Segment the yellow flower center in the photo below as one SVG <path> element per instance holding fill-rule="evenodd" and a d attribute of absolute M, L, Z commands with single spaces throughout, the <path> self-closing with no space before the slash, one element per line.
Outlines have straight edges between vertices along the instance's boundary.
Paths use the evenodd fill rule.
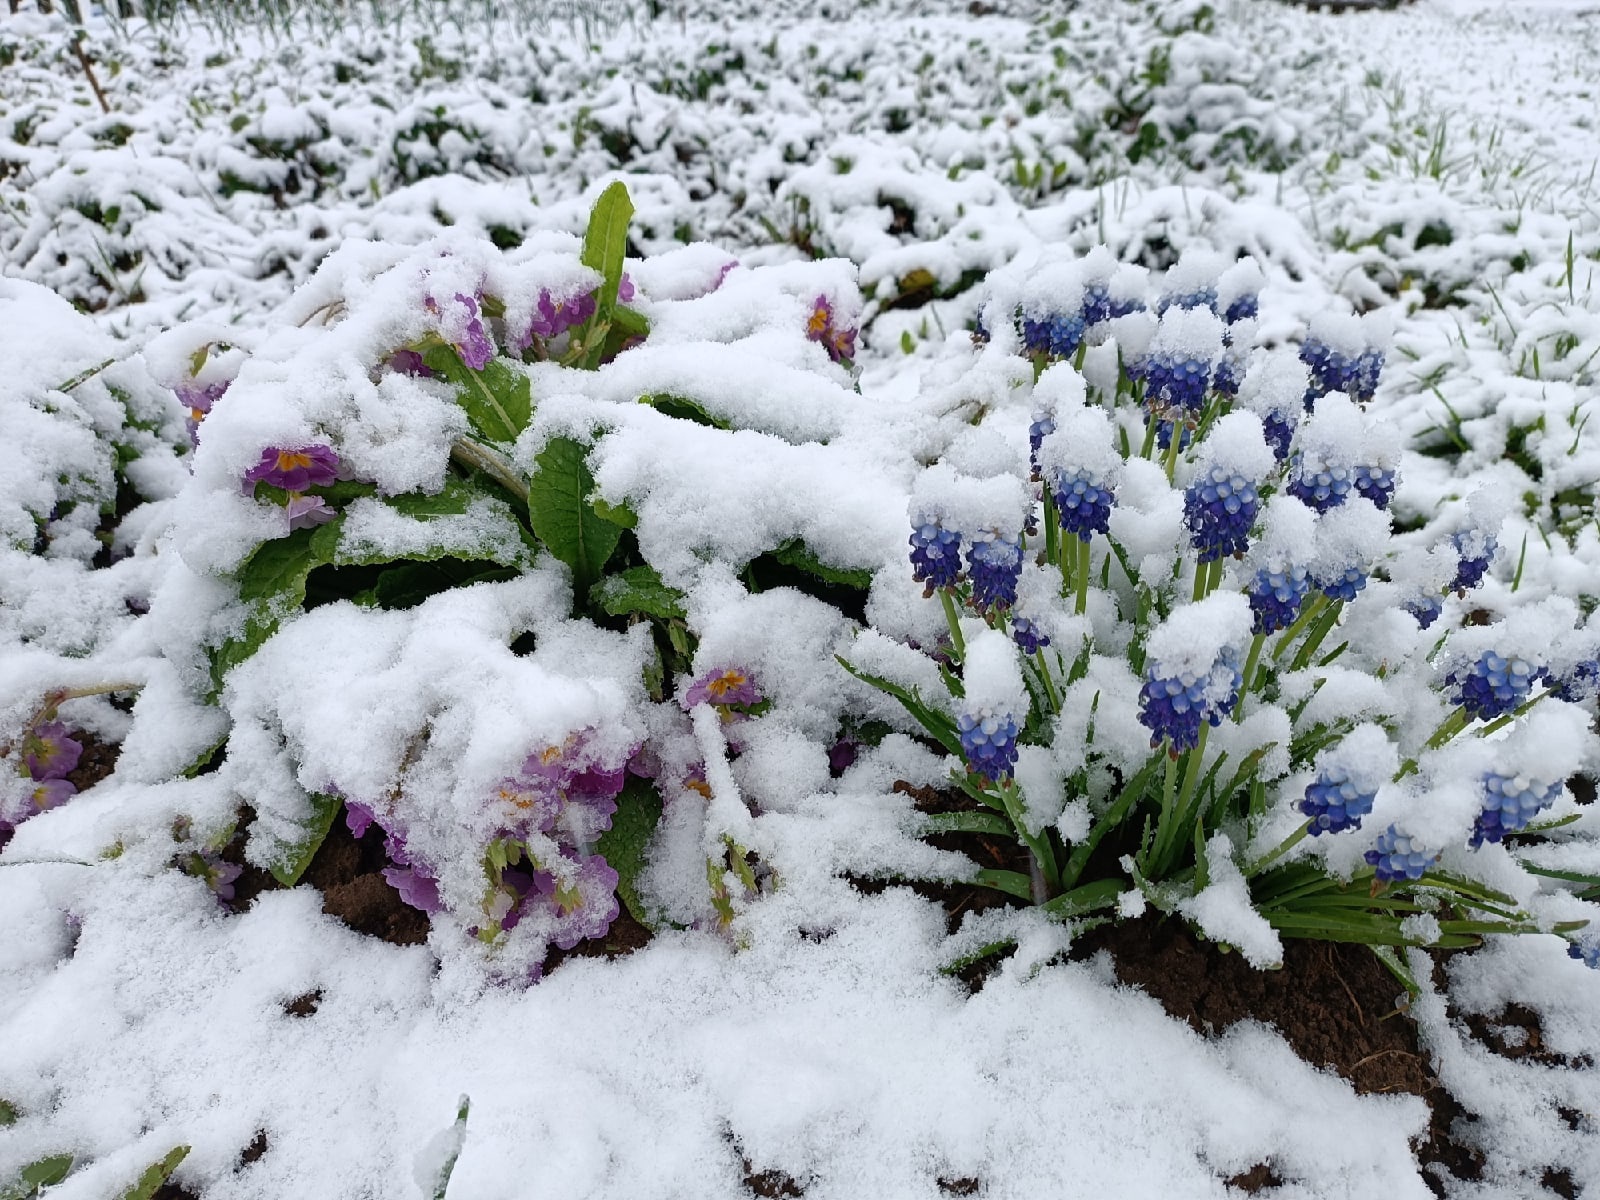
<path fill-rule="evenodd" d="M 287 472 L 296 468 L 311 468 L 313 460 L 310 455 L 302 451 L 279 450 L 277 458 L 277 464 L 278 470 Z"/>
<path fill-rule="evenodd" d="M 731 669 L 707 683 L 707 692 L 715 702 L 721 702 L 731 693 L 743 687 L 747 682 L 747 678 L 743 673 Z"/>

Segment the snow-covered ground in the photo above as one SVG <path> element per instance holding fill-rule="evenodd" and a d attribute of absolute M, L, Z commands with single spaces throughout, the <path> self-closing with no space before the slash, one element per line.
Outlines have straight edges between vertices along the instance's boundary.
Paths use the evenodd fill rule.
<path fill-rule="evenodd" d="M 1159 283 L 1183 255 L 1253 256 L 1263 273 L 1255 345 L 1293 348 L 1331 311 L 1394 329 L 1366 444 L 1402 446 L 1393 510 L 1402 547 L 1427 547 L 1503 506 L 1499 558 L 1470 598 L 1445 598 L 1442 628 L 1500 620 L 1556 670 L 1559 639 L 1600 601 L 1600 291 L 1599 15 L 1578 0 L 1421 0 L 1389 12 L 1318 14 L 1263 0 L 1180 3 L 778 5 L 728 2 L 611 8 L 530 31 L 471 12 L 430 25 L 308 25 L 292 36 L 92 26 L 87 39 L 111 112 L 100 113 L 59 16 L 0 18 L 0 819 L 33 799 L 22 739 L 53 693 L 66 726 L 121 748 L 114 774 L 18 826 L 0 853 L 0 1195 L 26 1163 L 70 1153 L 77 1165 L 50 1196 L 121 1196 L 152 1163 L 187 1145 L 172 1180 L 201 1199 L 433 1195 L 461 1095 L 472 1101 L 449 1196 L 747 1196 L 747 1174 L 780 1171 L 812 1197 L 938 1197 L 971 1180 L 984 1196 L 1227 1196 L 1229 1178 L 1270 1163 L 1274 1196 L 1540 1196 L 1556 1171 L 1577 1191 L 1600 1190 L 1600 1075 L 1492 1053 L 1462 1019 L 1532 1009 L 1548 1053 L 1588 1062 L 1600 1046 L 1600 981 L 1550 932 L 1494 939 L 1433 975 L 1416 949 L 1410 1016 L 1484 1163 L 1479 1180 L 1422 1176 L 1413 1151 L 1430 1118 L 1418 1096 L 1362 1094 L 1251 1022 L 1205 1038 L 1114 978 L 1109 958 L 1067 959 L 1072 928 L 1031 909 L 987 910 L 949 935 L 939 905 L 900 887 L 867 894 L 846 877 L 972 878 L 973 865 L 927 844 L 909 794 L 949 774 L 896 705 L 832 664 L 834 654 L 941 689 L 933 661 L 905 650 L 944 628 L 905 562 L 908 507 L 931 497 L 998 512 L 1027 463 L 1029 424 L 1050 388 L 1005 341 L 973 346 L 980 310 L 1100 244 Z M 559 438 L 593 439 L 592 487 L 630 529 L 610 536 L 682 595 L 669 626 L 692 648 L 568 616 L 581 568 L 539 552 L 502 496 L 404 503 L 440 490 L 467 419 L 442 382 L 398 366 L 397 347 L 512 336 L 596 284 L 577 242 L 603 189 L 620 177 L 634 202 L 628 270 L 651 336 L 595 373 L 532 365 L 532 410 L 499 441 L 522 480 Z M 472 808 L 541 745 L 577 759 L 594 788 L 646 752 L 668 805 L 633 880 L 660 925 L 647 947 L 617 960 L 573 958 L 527 986 L 559 926 L 528 918 L 490 962 L 467 921 L 493 820 Z M 215 857 L 247 806 L 250 861 L 280 869 L 328 796 L 369 814 L 437 871 L 430 942 L 395 946 L 342 925 L 309 886 L 265 892 L 239 914 L 218 905 Z M 414 606 L 305 602 L 310 576 L 266 581 L 259 548 L 289 544 L 274 491 L 239 492 L 264 447 L 338 445 L 341 538 L 314 569 L 352 574 L 389 559 L 472 561 L 484 580 Z M 747 724 L 651 695 L 664 656 L 688 681 L 737 664 L 773 707 Z M 794 539 L 838 579 L 872 584 L 860 613 L 792 589 L 755 590 L 748 562 Z M 1547 927 L 1593 907 L 1520 873 L 1503 847 L 1453 849 L 1447 867 L 1482 867 Z M 1268 964 L 1278 943 L 1218 870 L 1196 922 Z M 1577 817 L 1535 858 L 1545 869 L 1596 873 L 1593 811 L 1565 795 L 1551 815 Z M 1515 753 L 1597 771 L 1587 721 L 1552 718 Z M 1372 617 L 1353 651 L 1369 678 L 1432 642 Z M 999 939 L 1018 947 L 976 994 L 940 968 Z M 1378 805 L 1431 831 L 1473 811 L 1395 791 Z M 1426 732 L 1446 709 L 1403 688 L 1389 723 Z M 1061 646 L 1110 620 L 1065 609 L 1042 619 Z M 839 769 L 828 753 L 869 722 L 894 730 Z M 1179 522 L 1146 479 L 1150 505 L 1117 536 Z M 1281 770 L 1277 839 L 1311 776 Z M 1243 753 L 1268 738 L 1250 723 L 1215 735 Z M 942 491 L 936 461 L 992 487 Z M 1059 794 L 1042 820 L 1070 836 L 1075 815 Z"/>

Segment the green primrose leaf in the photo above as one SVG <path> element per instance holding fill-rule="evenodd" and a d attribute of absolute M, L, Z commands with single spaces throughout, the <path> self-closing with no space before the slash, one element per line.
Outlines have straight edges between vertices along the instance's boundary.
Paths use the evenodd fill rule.
<path fill-rule="evenodd" d="M 620 180 L 607 187 L 598 198 L 591 212 L 581 254 L 582 263 L 601 274 L 604 280 L 597 297 L 596 321 L 610 321 L 617 306 L 617 297 L 626 253 L 627 233 L 634 207 L 626 187 Z"/>
<path fill-rule="evenodd" d="M 645 866 L 646 849 L 661 816 L 662 801 L 650 781 L 630 777 L 617 799 L 617 811 L 613 817 L 611 827 L 598 840 L 598 849 L 619 876 L 617 894 L 633 917 L 648 928 L 654 928 L 656 923 L 638 894 L 637 881 Z"/>
<path fill-rule="evenodd" d="M 530 481 L 528 503 L 530 522 L 535 533 L 551 553 L 573 570 L 575 597 L 586 597 L 620 540 L 622 528 L 599 517 L 588 498 L 595 485 L 587 464 L 585 447 L 571 438 L 554 437 L 536 457 L 536 470 Z"/>
<path fill-rule="evenodd" d="M 455 387 L 457 400 L 480 435 L 491 441 L 504 444 L 513 443 L 530 422 L 533 408 L 530 378 L 518 365 L 498 357 L 491 358 L 480 372 L 466 366 L 452 346 L 435 344 L 422 353 L 425 364 Z"/>
<path fill-rule="evenodd" d="M 291 840 L 280 841 L 268 869 L 277 881 L 288 888 L 297 884 L 308 868 L 315 854 L 326 838 L 342 806 L 341 800 L 337 797 L 313 792 L 310 796 L 311 813 Z"/>
<path fill-rule="evenodd" d="M 832 565 L 822 560 L 806 543 L 798 539 L 791 539 L 783 543 L 771 552 L 773 558 L 785 565 L 804 572 L 828 583 L 862 590 L 866 590 L 871 584 L 872 572 L 861 568 L 844 568 Z"/>
<path fill-rule="evenodd" d="M 467 1122 L 470 1110 L 470 1098 L 464 1094 L 459 1097 L 456 1118 L 451 1128 L 440 1135 L 435 1141 L 444 1143 L 438 1148 L 444 1153 L 435 1171 L 431 1190 L 428 1194 L 431 1200 L 445 1200 L 450 1180 L 464 1145 Z M 429 1150 L 434 1148 L 431 1144 Z"/>
<path fill-rule="evenodd" d="M 612 505 L 596 497 L 590 502 L 596 514 L 602 519 L 624 529 L 633 529 L 637 527 L 638 519 L 637 514 L 626 504 Z"/>
<path fill-rule="evenodd" d="M 10 1102 L 0 1098 L 0 1128 L 14 1124 L 18 1117 L 18 1109 Z"/>
<path fill-rule="evenodd" d="M 160 1160 L 148 1167 L 134 1184 L 121 1194 L 120 1200 L 150 1200 L 166 1181 L 177 1167 L 190 1152 L 190 1147 L 185 1144 L 176 1147 Z"/>
<path fill-rule="evenodd" d="M 600 579 L 590 591 L 591 602 L 610 616 L 640 615 L 662 619 L 685 619 L 684 595 L 663 582 L 655 569 L 647 565 L 640 565 Z"/>
<path fill-rule="evenodd" d="M 656 410 L 666 416 L 724 430 L 732 429 L 731 422 L 710 413 L 699 400 L 688 397 L 669 394 L 640 396 L 639 402 Z"/>
<path fill-rule="evenodd" d="M 71 1154 L 62 1154 L 37 1160 L 23 1167 L 15 1178 L 7 1182 L 0 1183 L 0 1200 L 29 1200 L 37 1195 L 40 1187 L 48 1187 L 60 1182 L 70 1171 L 75 1161 Z"/>

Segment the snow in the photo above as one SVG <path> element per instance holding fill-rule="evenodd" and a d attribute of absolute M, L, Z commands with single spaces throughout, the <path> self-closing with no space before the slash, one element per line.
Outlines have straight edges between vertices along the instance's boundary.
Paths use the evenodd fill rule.
<path fill-rule="evenodd" d="M 1201 1037 L 1070 947 L 1073 929 L 1025 909 L 945 916 L 905 886 L 864 894 L 844 878 L 971 880 L 975 862 L 931 845 L 911 788 L 945 787 L 957 766 L 894 701 L 836 666 L 837 655 L 951 715 L 963 704 L 1028 716 L 1038 664 L 1049 663 L 1065 703 L 1016 763 L 1026 829 L 1078 843 L 1151 750 L 1129 651 L 1166 673 L 1206 673 L 1253 641 L 1241 581 L 1257 567 L 1376 571 L 1324 644 L 1336 662 L 1274 669 L 1277 693 L 1210 732 L 1208 763 L 1261 751 L 1268 816 L 1207 839 L 1207 883 L 1179 911 L 1262 969 L 1282 962 L 1281 938 L 1251 905 L 1241 864 L 1292 834 L 1307 777 L 1287 748 L 1322 725 L 1343 731 L 1315 760 L 1379 791 L 1366 834 L 1397 821 L 1457 870 L 1506 890 L 1545 930 L 1594 908 L 1518 864 L 1595 874 L 1595 818 L 1568 794 L 1546 816 L 1578 818 L 1537 845 L 1466 847 L 1488 769 L 1552 784 L 1600 767 L 1591 707 L 1547 696 L 1514 728 L 1424 749 L 1449 712 L 1440 681 L 1487 650 L 1524 656 L 1560 677 L 1596 651 L 1600 347 L 1591 72 L 1597 29 L 1577 2 L 1438 0 L 1343 16 L 1240 1 L 1142 10 L 1091 0 L 1068 12 L 897 3 L 815 14 L 704 2 L 653 19 L 629 4 L 528 31 L 475 14 L 434 26 L 167 35 L 120 36 L 92 14 L 87 36 L 114 112 L 96 116 L 62 14 L 14 13 L 0 28 L 9 89 L 0 113 L 0 734 L 3 812 L 29 802 L 15 742 L 53 691 L 67 724 L 121 746 L 115 775 L 18 827 L 0 863 L 0 1093 L 22 1116 L 0 1132 L 0 1190 L 23 1163 L 69 1148 L 82 1164 L 52 1196 L 116 1195 L 176 1144 L 193 1147 L 174 1178 L 202 1199 L 424 1194 L 455 1150 L 451 1195 L 742 1195 L 746 1169 L 783 1171 L 814 1197 L 941 1196 L 941 1180 L 978 1179 L 984 1195 L 1226 1196 L 1226 1178 L 1269 1162 L 1285 1196 L 1429 1195 L 1411 1148 L 1428 1121 L 1419 1098 L 1358 1094 L 1254 1023 Z M 1027 570 L 1017 605 L 1054 643 L 1031 666 L 1003 630 L 965 625 L 964 701 L 951 696 L 930 653 L 948 627 L 905 564 L 911 521 L 1014 537 L 1032 515 L 1027 424 L 1051 414 L 1041 473 L 1087 470 L 1118 490 L 1110 528 L 1146 588 L 1179 578 L 1185 461 L 1175 474 L 1119 448 L 1131 428 L 1100 407 L 1123 362 L 1158 353 L 1246 363 L 1239 404 L 1206 438 L 1211 462 L 1259 479 L 1273 468 L 1261 420 L 1301 411 L 1307 334 L 1345 353 L 1386 350 L 1385 382 L 1369 407 L 1325 395 L 1295 444 L 1304 464 L 1394 468 L 1401 482 L 1390 513 L 1355 498 L 1320 516 L 1280 491 L 1217 594 L 1176 608 L 1140 648 L 1120 610 L 1135 585 L 1097 543 L 1081 615 L 1055 566 Z M 522 538 L 512 495 L 420 520 L 390 502 L 438 497 L 468 422 L 448 383 L 390 369 L 396 348 L 469 336 L 468 295 L 500 298 L 488 330 L 503 342 L 527 327 L 539 303 L 594 288 L 579 238 L 595 197 L 622 177 L 637 208 L 626 265 L 651 337 L 594 372 L 530 363 L 533 421 L 500 451 L 522 473 L 557 435 L 584 445 L 595 498 L 634 516 L 625 543 L 681 594 L 689 677 L 746 671 L 771 707 L 742 719 L 648 697 L 652 626 L 573 618 L 575 573 Z M 667 926 L 627 958 L 570 960 L 523 988 L 545 945 L 535 921 L 489 962 L 470 928 L 494 788 L 530 754 L 581 735 L 608 764 L 649 743 L 665 808 L 638 889 Z M 1551 1053 L 1590 1056 L 1600 1037 L 1594 977 L 1543 933 L 1430 962 L 1411 953 L 1428 1065 L 1471 1114 L 1484 1178 L 1446 1181 L 1452 1197 L 1531 1194 L 1556 1163 L 1580 1192 L 1597 1186 L 1591 1072 L 1494 1056 L 1462 1020 L 1528 1006 Z M 328 445 L 367 494 L 344 504 L 333 570 L 391 554 L 465 553 L 512 565 L 516 578 L 450 589 L 407 608 L 272 601 L 279 628 L 216 689 L 207 654 L 247 628 L 235 572 L 289 532 L 274 502 L 239 486 L 264 449 Z M 248 857 L 265 865 L 299 835 L 314 794 L 335 791 L 397 817 L 439 874 L 447 910 L 421 948 L 363 938 L 324 913 L 311 887 L 267 892 L 236 915 L 171 861 L 254 809 Z M 1132 313 L 1092 330 L 1081 364 L 1029 362 L 1008 313 L 1062 311 L 1098 283 L 1118 302 L 1217 288 L 1219 305 L 1259 292 L 1262 316 L 1230 331 L 1206 308 Z M 853 612 L 791 586 L 756 590 L 752 565 L 787 543 L 873 582 Z M 1447 586 L 1465 550 L 1500 546 L 1487 582 L 1422 631 L 1400 606 Z M 838 363 L 804 331 L 820 297 L 860 336 L 854 363 Z M 975 995 L 939 968 L 996 939 L 1018 948 Z M 1362 866 L 1365 833 L 1295 849 L 1345 878 Z M 191 449 L 178 389 L 226 385 Z M 880 722 L 893 730 L 837 772 L 828 751 L 845 731 Z M 642 398 L 690 400 L 708 422 L 672 418 Z M 761 865 L 753 893 L 732 869 L 730 841 Z M 708 868 L 729 888 L 731 923 L 709 902 Z M 1432 940 L 1441 917 L 1421 913 L 1405 928 Z M 1131 888 L 1115 904 L 1129 918 L 1150 902 Z M 221 744 L 221 768 L 188 777 Z M 283 1007 L 318 992 L 310 1018 Z"/>

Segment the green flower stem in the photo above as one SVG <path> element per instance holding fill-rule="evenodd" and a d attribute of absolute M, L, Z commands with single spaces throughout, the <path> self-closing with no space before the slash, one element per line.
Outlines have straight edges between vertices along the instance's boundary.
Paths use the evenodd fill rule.
<path fill-rule="evenodd" d="M 1293 669 L 1303 669 L 1310 664 L 1316 652 L 1328 634 L 1338 623 L 1338 617 L 1344 601 L 1331 601 L 1326 609 L 1319 617 L 1306 642 L 1300 649 L 1293 661 Z"/>
<path fill-rule="evenodd" d="M 1047 485 L 1044 489 L 1043 509 L 1043 517 L 1045 540 L 1045 558 L 1048 563 L 1059 565 L 1061 550 L 1058 516 L 1050 489 Z"/>
<path fill-rule="evenodd" d="M 1457 736 L 1470 724 L 1472 719 L 1465 707 L 1458 707 L 1444 720 L 1424 744 L 1424 749 L 1437 749 Z M 1396 776 L 1396 780 L 1403 778 L 1417 770 L 1419 762 L 1415 759 L 1407 759 L 1401 766 Z"/>
<path fill-rule="evenodd" d="M 1180 451 L 1182 427 L 1176 419 L 1173 424 L 1172 434 L 1164 458 L 1164 465 L 1169 484 L 1173 483 L 1175 479 L 1175 471 Z M 1152 414 L 1152 423 L 1156 418 Z"/>
<path fill-rule="evenodd" d="M 1233 717 L 1236 723 L 1242 721 L 1246 698 L 1253 689 L 1255 675 L 1266 636 L 1265 634 L 1256 634 L 1253 639 L 1247 657 L 1243 672 L 1239 698 L 1235 705 Z"/>
<path fill-rule="evenodd" d="M 1201 770 L 1209 732 L 1210 724 L 1205 722 L 1201 727 L 1196 746 L 1186 753 L 1184 764 L 1185 768 L 1177 804 L 1176 813 L 1180 815 L 1188 812 L 1201 776 Z M 1167 840 L 1177 836 L 1174 831 Z"/>
<path fill-rule="evenodd" d="M 1085 614 L 1091 571 L 1091 543 L 1080 538 L 1077 542 L 1075 554 L 1077 559 L 1075 613 L 1080 616 Z"/>
<path fill-rule="evenodd" d="M 1197 603 L 1206 597 L 1207 591 L 1206 586 L 1209 575 L 1209 563 L 1196 563 L 1191 601 Z"/>
<path fill-rule="evenodd" d="M 1044 647 L 1040 647 L 1037 653 L 1031 657 L 1034 663 L 1037 674 L 1040 680 L 1053 714 L 1059 715 L 1062 710 L 1062 703 L 1054 685 Z"/>
<path fill-rule="evenodd" d="M 1247 866 L 1243 872 L 1246 878 L 1254 877 L 1279 859 L 1308 836 L 1312 821 L 1308 819 L 1281 843 L 1271 851 Z"/>
<path fill-rule="evenodd" d="M 1168 756 L 1163 787 L 1161 808 L 1151 854 L 1152 862 L 1159 863 L 1164 852 L 1166 840 L 1168 840 L 1172 814 L 1176 805 L 1180 763 L 1180 758 L 1171 754 L 1170 743 L 1168 743 Z"/>
<path fill-rule="evenodd" d="M 1152 414 L 1148 421 L 1143 442 L 1140 451 L 1140 457 L 1147 460 L 1151 460 L 1154 452 L 1157 430 L 1157 418 Z"/>
<path fill-rule="evenodd" d="M 960 619 L 951 590 L 947 588 L 939 588 L 939 594 L 945 613 L 952 640 L 952 645 L 957 662 L 964 660 L 965 650 L 964 640 L 960 628 Z"/>
<path fill-rule="evenodd" d="M 1318 592 L 1304 601 L 1299 616 L 1291 626 L 1283 632 L 1272 654 L 1273 662 L 1279 661 L 1305 629 L 1328 602 L 1324 594 Z"/>
<path fill-rule="evenodd" d="M 1006 814 L 1021 841 L 1029 849 L 1033 867 L 1043 876 L 1043 888 L 1039 888 L 1039 881 L 1035 880 L 1035 891 L 1044 890 L 1044 896 L 1035 896 L 1035 903 L 1043 903 L 1059 890 L 1059 870 L 1046 832 L 1035 838 L 1027 833 L 1023 820 L 1023 799 L 1014 779 L 1009 779 L 998 788 Z"/>
<path fill-rule="evenodd" d="M 464 469 L 482 471 L 513 496 L 525 507 L 528 499 L 529 486 L 508 460 L 495 451 L 473 440 L 459 436 L 452 444 L 450 454 L 451 460 Z"/>

